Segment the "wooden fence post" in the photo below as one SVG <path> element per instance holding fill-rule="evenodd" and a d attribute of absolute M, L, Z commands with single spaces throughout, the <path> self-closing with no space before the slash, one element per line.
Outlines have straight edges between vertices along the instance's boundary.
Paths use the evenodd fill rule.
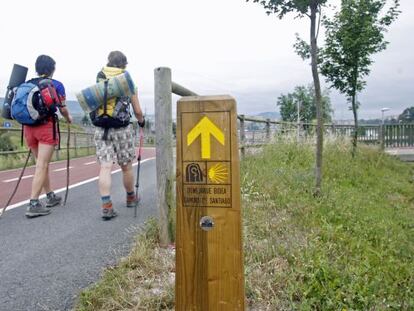
<path fill-rule="evenodd" d="M 55 150 L 55 160 L 58 161 L 60 160 L 60 154 L 59 156 L 60 151 L 57 147 Z"/>
<path fill-rule="evenodd" d="M 240 115 L 240 139 L 241 153 L 242 159 L 245 155 L 245 139 L 246 141 L 245 132 L 245 115 Z"/>
<path fill-rule="evenodd" d="M 86 139 L 87 155 L 91 154 L 90 153 L 90 137 L 89 133 L 86 133 Z"/>
<path fill-rule="evenodd" d="M 299 118 L 296 124 L 297 129 L 296 127 L 297 133 L 296 133 L 297 135 L 297 143 L 301 142 L 300 141 L 300 124 L 301 126 Z"/>
<path fill-rule="evenodd" d="M 237 132 L 236 102 L 231 96 L 200 96 L 196 97 L 184 97 L 177 103 L 177 200 L 176 273 L 175 310 L 180 311 L 196 310 L 200 311 L 219 310 L 245 311 L 243 256 L 241 218 L 239 159 Z"/>
<path fill-rule="evenodd" d="M 266 139 L 268 143 L 270 140 L 270 119 L 268 119 L 270 118 L 266 119 Z"/>
<path fill-rule="evenodd" d="M 76 131 L 72 134 L 74 134 L 73 137 L 74 149 L 75 147 L 74 151 L 75 157 L 78 157 L 77 146 L 77 133 Z"/>
<path fill-rule="evenodd" d="M 160 67 L 154 70 L 155 90 L 154 88 L 155 111 L 156 137 L 156 160 L 157 182 L 157 204 L 159 212 L 160 240 L 161 247 L 167 247 L 171 240 L 169 234 L 169 214 L 172 207 L 173 195 L 172 191 L 173 187 L 173 160 L 172 137 L 172 91 L 171 72 L 170 68 Z"/>

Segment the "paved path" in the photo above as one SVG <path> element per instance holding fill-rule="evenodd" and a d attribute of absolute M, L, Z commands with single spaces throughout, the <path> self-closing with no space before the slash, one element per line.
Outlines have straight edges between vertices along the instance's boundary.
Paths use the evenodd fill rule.
<path fill-rule="evenodd" d="M 398 157 L 399 158 L 403 161 L 412 162 L 414 162 L 414 148 L 408 147 L 406 148 L 390 148 L 385 150 L 387 153 Z"/>
<path fill-rule="evenodd" d="M 155 159 L 147 159 L 142 162 L 140 191 L 142 198 L 137 218 L 133 218 L 133 209 L 124 208 L 125 197 L 120 173 L 113 174 L 113 201 L 119 212 L 119 216 L 111 221 L 103 221 L 100 217 L 100 202 L 96 181 L 92 181 L 71 189 L 67 207 L 55 207 L 50 215 L 28 220 L 24 215 L 25 210 L 23 206 L 12 209 L 5 213 L 0 221 L 0 311 L 63 310 L 70 310 L 80 290 L 97 281 L 103 268 L 113 264 L 121 257 L 128 253 L 135 233 L 149 216 L 156 216 L 154 199 L 156 183 L 155 178 Z M 5 184 L 0 178 L 1 188 Z"/>

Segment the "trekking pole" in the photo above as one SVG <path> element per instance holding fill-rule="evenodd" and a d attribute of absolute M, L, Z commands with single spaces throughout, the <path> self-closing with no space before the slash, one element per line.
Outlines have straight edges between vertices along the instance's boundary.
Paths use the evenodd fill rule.
<path fill-rule="evenodd" d="M 143 128 L 140 127 L 139 130 L 140 135 L 140 139 L 138 155 L 137 162 L 138 160 L 137 171 L 137 175 L 135 187 L 136 191 L 136 195 L 138 199 L 139 180 L 140 172 L 140 166 L 142 151 L 143 139 L 144 137 Z M 137 201 L 134 208 L 134 216 L 136 219 L 137 215 L 137 209 L 139 202 L 139 200 L 137 200 Z"/>
<path fill-rule="evenodd" d="M 66 189 L 64 201 L 63 206 L 66 206 L 66 204 L 68 196 L 69 191 L 70 175 L 69 171 L 70 167 L 70 125 L 71 124 L 67 123 L 67 164 L 66 169 L 67 173 L 66 180 Z M 75 147 L 76 149 L 76 146 Z"/>
<path fill-rule="evenodd" d="M 26 160 L 21 172 L 14 190 L 13 191 L 9 199 L 4 207 L 0 212 L 0 218 L 4 213 L 11 202 L 15 194 L 16 193 L 23 176 L 28 163 L 31 155 L 31 149 L 29 149 Z"/>

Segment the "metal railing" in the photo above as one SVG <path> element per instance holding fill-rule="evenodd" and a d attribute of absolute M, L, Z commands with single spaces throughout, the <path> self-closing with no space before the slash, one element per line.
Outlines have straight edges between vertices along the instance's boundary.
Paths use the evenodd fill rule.
<path fill-rule="evenodd" d="M 271 141 L 271 138 L 278 134 L 291 134 L 297 132 L 297 126 L 295 123 L 279 121 L 268 119 L 262 119 L 250 117 L 246 117 L 245 115 L 238 115 L 239 125 L 239 147 L 242 156 L 244 156 L 247 148 L 256 148 L 261 147 L 267 144 Z"/>
<path fill-rule="evenodd" d="M 314 135 L 316 130 L 316 125 L 312 123 L 303 123 L 278 121 L 274 120 L 249 117 L 243 115 L 239 115 L 239 133 L 241 153 L 244 155 L 247 148 L 251 148 L 260 147 L 268 143 L 273 136 L 278 135 L 296 135 L 298 140 L 302 137 L 310 137 Z M 414 147 L 414 124 L 386 124 L 384 125 L 362 125 L 358 127 L 358 141 L 368 144 L 377 144 L 384 148 Z M 350 125 L 324 124 L 324 128 L 325 134 L 335 136 L 351 137 L 354 132 L 354 126 Z M 253 126 L 258 124 L 262 126 Z"/>
<path fill-rule="evenodd" d="M 384 146 L 391 148 L 410 147 L 414 147 L 414 124 L 392 124 L 388 125 L 384 125 L 383 130 L 384 135 L 383 136 Z"/>

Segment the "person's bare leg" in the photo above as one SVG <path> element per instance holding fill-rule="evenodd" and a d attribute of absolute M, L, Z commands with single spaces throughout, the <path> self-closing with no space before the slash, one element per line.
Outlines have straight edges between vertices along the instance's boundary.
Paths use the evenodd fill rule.
<path fill-rule="evenodd" d="M 46 194 L 52 192 L 51 186 L 50 184 L 49 167 L 47 168 L 46 177 L 43 185 L 43 189 Z"/>
<path fill-rule="evenodd" d="M 45 181 L 43 185 L 43 190 L 46 194 L 52 192 L 52 190 L 50 184 L 49 167 L 49 165 L 48 164 L 47 170 L 46 177 Z M 37 159 L 38 153 L 38 148 L 31 148 L 32 152 L 35 158 L 36 159 Z"/>
<path fill-rule="evenodd" d="M 40 144 L 39 145 L 36 152 L 34 151 L 36 158 L 36 167 L 34 177 L 32 183 L 31 199 L 38 199 L 43 187 L 45 186 L 50 188 L 48 177 L 48 166 L 54 151 L 54 145 Z"/>
<path fill-rule="evenodd" d="M 122 172 L 123 176 L 123 184 L 125 189 L 127 193 L 133 192 L 134 190 L 134 175 L 132 167 L 132 162 L 129 162 L 129 163 L 125 165 L 121 165 Z"/>
<path fill-rule="evenodd" d="M 100 168 L 99 179 L 99 190 L 100 194 L 102 197 L 106 196 L 110 196 L 111 188 L 111 172 L 113 163 L 111 162 L 101 162 Z"/>
<path fill-rule="evenodd" d="M 126 191 L 127 196 L 126 197 L 126 206 L 129 207 L 135 207 L 139 200 L 138 193 L 135 193 L 134 188 L 134 175 L 132 166 L 132 162 L 130 162 L 126 165 L 122 165 L 121 167 L 123 175 L 123 184 Z"/>

